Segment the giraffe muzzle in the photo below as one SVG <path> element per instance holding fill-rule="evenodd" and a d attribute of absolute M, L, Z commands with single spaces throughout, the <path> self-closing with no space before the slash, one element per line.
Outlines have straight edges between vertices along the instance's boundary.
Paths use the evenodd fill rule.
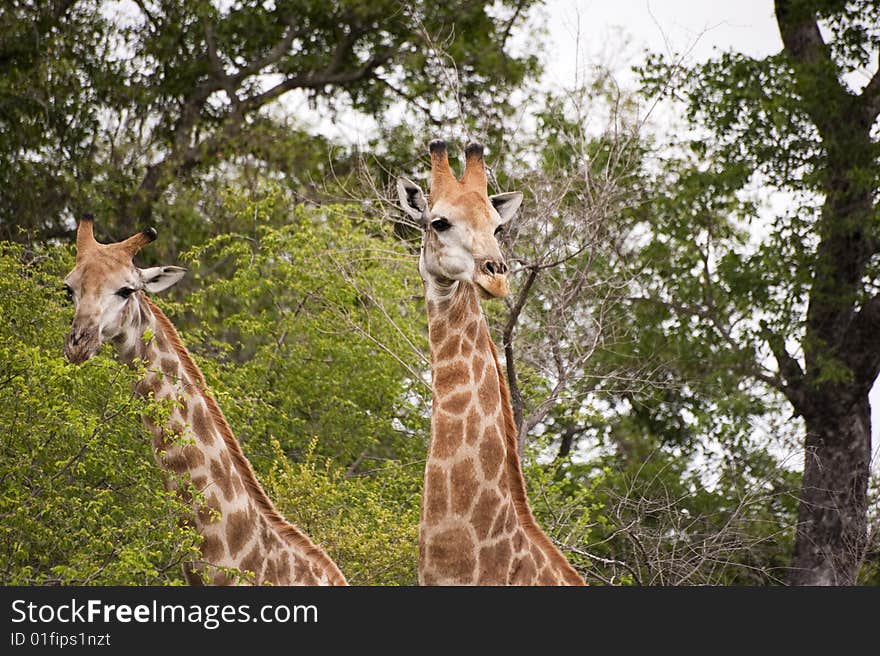
<path fill-rule="evenodd" d="M 502 261 L 485 260 L 480 265 L 480 271 L 485 274 L 490 276 L 499 275 L 504 275 L 507 273 L 508 269 L 507 265 Z"/>
<path fill-rule="evenodd" d="M 84 329 L 75 325 L 67 337 L 64 350 L 68 361 L 74 364 L 80 364 L 91 358 L 97 351 L 101 344 L 97 327 Z"/>
<path fill-rule="evenodd" d="M 486 259 L 478 262 L 474 277 L 474 282 L 477 286 L 481 294 L 485 298 L 504 298 L 509 292 L 509 284 L 507 275 L 508 269 L 507 265 L 501 260 Z"/>

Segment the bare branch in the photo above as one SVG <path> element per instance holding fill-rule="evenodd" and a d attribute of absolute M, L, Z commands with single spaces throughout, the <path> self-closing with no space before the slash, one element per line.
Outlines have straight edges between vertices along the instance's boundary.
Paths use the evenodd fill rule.
<path fill-rule="evenodd" d="M 538 273 L 538 269 L 531 269 L 525 281 L 518 291 L 515 303 L 509 308 L 507 321 L 502 332 L 502 347 L 505 353 L 506 369 L 508 384 L 514 416 L 514 421 L 519 433 L 522 434 L 524 401 L 518 384 L 513 347 L 513 333 Z M 523 442 L 519 439 L 519 450 L 522 454 Z"/>
<path fill-rule="evenodd" d="M 526 3 L 526 0 L 519 0 L 513 14 L 507 24 L 502 34 L 502 38 L 500 42 L 499 49 L 503 54 L 504 48 L 509 38 L 513 28 L 521 13 Z"/>

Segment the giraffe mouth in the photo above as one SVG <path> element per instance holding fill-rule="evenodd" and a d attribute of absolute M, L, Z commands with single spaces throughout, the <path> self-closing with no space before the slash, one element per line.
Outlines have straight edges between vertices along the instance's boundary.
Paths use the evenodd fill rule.
<path fill-rule="evenodd" d="M 504 298 L 509 292 L 509 285 L 507 277 L 503 275 L 479 275 L 474 277 L 473 281 L 481 298 L 485 300 L 490 299 Z"/>
<path fill-rule="evenodd" d="M 101 343 L 96 334 L 76 331 L 72 331 L 69 335 L 66 341 L 64 351 L 69 362 L 76 365 L 81 364 L 95 355 L 100 347 Z"/>

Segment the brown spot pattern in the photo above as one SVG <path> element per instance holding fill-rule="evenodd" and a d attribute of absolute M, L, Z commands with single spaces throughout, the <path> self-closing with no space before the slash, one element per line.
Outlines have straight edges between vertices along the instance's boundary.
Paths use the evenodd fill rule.
<path fill-rule="evenodd" d="M 537 570 L 531 556 L 527 555 L 514 561 L 513 573 L 510 582 L 514 585 L 521 585 L 531 583 L 537 573 Z"/>
<path fill-rule="evenodd" d="M 241 476 L 236 472 L 231 473 L 231 478 L 233 489 L 234 495 L 238 496 L 244 494 L 245 490 L 243 481 Z"/>
<path fill-rule="evenodd" d="M 156 332 L 155 341 L 158 346 L 161 350 L 166 352 L 170 350 L 170 344 L 166 336 L 163 331 L 160 330 Z"/>
<path fill-rule="evenodd" d="M 163 459 L 165 467 L 173 472 L 180 474 L 185 472 L 188 468 L 186 458 L 182 450 L 178 448 L 174 448 L 164 455 Z"/>
<path fill-rule="evenodd" d="M 225 470 L 220 460 L 214 459 L 211 463 L 210 468 L 211 476 L 214 483 L 221 491 L 226 499 L 232 499 L 232 483 Z"/>
<path fill-rule="evenodd" d="M 248 512 L 241 510 L 230 513 L 227 519 L 227 525 L 226 534 L 227 542 L 231 555 L 234 556 L 239 552 L 250 538 L 254 531 L 254 527 Z"/>
<path fill-rule="evenodd" d="M 475 340 L 478 330 L 479 320 L 475 320 L 469 324 L 465 331 L 465 338 L 471 342 Z"/>
<path fill-rule="evenodd" d="M 465 584 L 472 582 L 476 562 L 473 542 L 467 531 L 462 528 L 454 528 L 438 532 L 430 538 L 428 546 L 428 558 L 437 575 L 443 579 Z"/>
<path fill-rule="evenodd" d="M 492 481 L 497 477 L 504 454 L 504 448 L 500 438 L 493 427 L 488 427 L 484 433 L 484 437 L 480 445 L 479 455 L 483 475 L 486 481 Z"/>
<path fill-rule="evenodd" d="M 489 415 L 493 414 L 499 406 L 499 388 L 497 382 L 489 378 L 483 384 L 479 386 L 478 395 L 480 406 L 485 415 Z"/>
<path fill-rule="evenodd" d="M 213 423 L 208 416 L 203 403 L 195 403 L 192 415 L 192 420 L 194 431 L 198 439 L 208 446 L 212 446 L 215 440 Z"/>
<path fill-rule="evenodd" d="M 451 337 L 445 341 L 438 351 L 435 358 L 434 357 L 435 362 L 444 362 L 449 360 L 457 354 L 459 349 L 459 341 L 453 337 Z"/>
<path fill-rule="evenodd" d="M 507 506 L 507 509 L 505 527 L 505 531 L 509 533 L 513 532 L 517 525 L 515 509 L 512 503 Z"/>
<path fill-rule="evenodd" d="M 480 568 L 478 580 L 478 584 L 484 585 L 503 582 L 506 578 L 507 573 L 509 569 L 511 556 L 511 550 L 507 541 L 502 540 L 491 546 L 483 547 L 480 551 Z"/>
<path fill-rule="evenodd" d="M 169 357 L 163 357 L 160 362 L 160 370 L 167 375 L 174 377 L 179 377 L 179 362 L 177 359 Z"/>
<path fill-rule="evenodd" d="M 225 586 L 230 585 L 234 582 L 225 573 L 221 572 L 216 572 L 213 577 L 212 584 L 216 586 Z"/>
<path fill-rule="evenodd" d="M 479 485 L 473 460 L 468 458 L 454 464 L 451 469 L 450 480 L 452 503 L 452 510 L 460 515 L 464 515 L 473 504 Z"/>
<path fill-rule="evenodd" d="M 425 506 L 426 520 L 431 523 L 437 523 L 446 515 L 447 509 L 447 497 L 446 476 L 444 471 L 440 467 L 434 466 L 430 466 L 427 473 L 425 489 Z"/>
<path fill-rule="evenodd" d="M 433 456 L 440 459 L 444 459 L 453 455 L 458 449 L 462 442 L 464 429 L 464 424 L 462 420 L 443 412 L 438 412 L 435 424 L 434 439 L 431 446 Z"/>
<path fill-rule="evenodd" d="M 259 545 L 255 545 L 241 562 L 239 569 L 251 571 L 255 574 L 257 581 L 261 581 L 261 573 L 263 561 L 261 550 Z"/>
<path fill-rule="evenodd" d="M 471 445 L 475 444 L 480 435 L 481 418 L 475 408 L 471 408 L 467 414 L 466 423 L 466 439 L 468 444 Z"/>
<path fill-rule="evenodd" d="M 197 513 L 197 519 L 204 525 L 217 521 L 215 511 L 220 512 L 221 510 L 221 505 L 219 500 L 216 495 L 212 494 L 207 497 L 204 504 L 199 509 Z"/>
<path fill-rule="evenodd" d="M 439 367 L 435 375 L 435 383 L 438 389 L 448 390 L 456 386 L 465 384 L 470 382 L 470 374 L 468 368 L 464 362 L 456 361 Z"/>
<path fill-rule="evenodd" d="M 200 448 L 192 444 L 188 444 L 183 449 L 184 454 L 187 464 L 190 469 L 195 469 L 203 465 L 205 461 L 205 457 Z"/>
<path fill-rule="evenodd" d="M 441 403 L 441 408 L 445 411 L 451 414 L 456 415 L 462 414 L 468 406 L 470 402 L 471 396 L 469 392 L 462 392 L 460 393 L 451 395 L 445 398 Z"/>
<path fill-rule="evenodd" d="M 500 507 L 492 525 L 491 536 L 493 538 L 500 536 L 505 530 L 506 519 L 508 514 L 509 503 Z"/>
<path fill-rule="evenodd" d="M 223 542 L 216 536 L 212 535 L 208 535 L 204 537 L 201 547 L 203 558 L 210 563 L 217 563 L 225 554 L 225 548 Z"/>
<path fill-rule="evenodd" d="M 429 337 L 433 343 L 439 344 L 445 341 L 447 332 L 446 325 L 441 322 L 432 322 L 430 325 Z"/>
<path fill-rule="evenodd" d="M 498 494 L 492 490 L 484 490 L 481 494 L 473 511 L 472 518 L 473 524 L 479 539 L 487 539 L 500 502 L 500 498 Z"/>
<path fill-rule="evenodd" d="M 472 379 L 475 385 L 479 385 L 482 381 L 483 376 L 485 368 L 485 362 L 482 358 L 476 357 L 471 361 L 472 375 Z"/>

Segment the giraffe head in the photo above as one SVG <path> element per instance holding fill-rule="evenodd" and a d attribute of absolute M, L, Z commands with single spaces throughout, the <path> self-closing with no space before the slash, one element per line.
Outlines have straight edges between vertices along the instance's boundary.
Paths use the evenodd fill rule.
<path fill-rule="evenodd" d="M 465 148 L 466 164 L 462 177 L 458 180 L 450 169 L 446 144 L 440 140 L 434 140 L 429 145 L 432 162 L 430 194 L 427 201 L 421 189 L 414 183 L 404 177 L 398 178 L 398 194 L 402 207 L 424 230 L 424 240 L 418 268 L 423 279 L 442 288 L 456 281 L 474 284 L 483 298 L 504 297 L 509 289 L 507 274 L 508 268 L 501 253 L 496 235 L 500 227 L 512 217 L 523 200 L 519 191 L 487 196 L 487 180 L 482 145 L 472 142 Z"/>
<path fill-rule="evenodd" d="M 69 299 L 74 303 L 75 311 L 72 327 L 65 344 L 65 353 L 71 362 L 78 364 L 92 357 L 104 342 L 122 334 L 133 315 L 131 311 L 139 291 L 158 292 L 170 287 L 184 275 L 185 269 L 171 266 L 141 269 L 134 266 L 132 259 L 141 248 L 156 238 L 155 229 L 148 228 L 121 242 L 101 245 L 94 239 L 92 215 L 87 215 L 78 223 L 76 249 L 76 265 L 63 281 Z"/>

